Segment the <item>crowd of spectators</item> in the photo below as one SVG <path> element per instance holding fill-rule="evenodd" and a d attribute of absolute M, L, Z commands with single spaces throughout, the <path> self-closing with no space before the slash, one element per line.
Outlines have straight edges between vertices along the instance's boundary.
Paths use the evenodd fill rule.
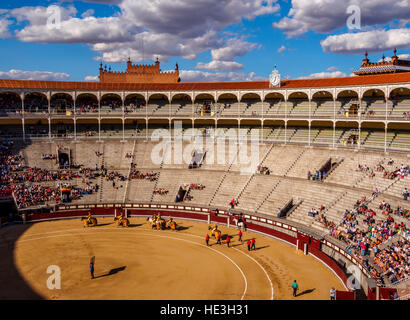
<path fill-rule="evenodd" d="M 374 260 L 375 264 L 381 269 L 382 275 L 387 277 L 391 283 L 396 283 L 394 282 L 400 281 L 409 277 L 410 270 L 409 263 L 409 252 L 410 248 L 409 241 L 403 238 L 398 241 L 375 253 Z"/>
<path fill-rule="evenodd" d="M 165 195 L 168 194 L 168 190 L 161 188 L 155 188 L 153 192 L 153 194 Z"/>
<path fill-rule="evenodd" d="M 383 172 L 383 177 L 387 179 L 396 179 L 394 178 L 399 177 L 402 179 L 406 177 L 410 172 L 410 166 L 402 164 L 398 167 L 397 167 L 393 170 L 388 170 L 381 164 L 380 164 L 376 167 L 376 171 Z M 393 164 L 392 160 L 391 159 L 388 163 L 389 164 L 390 162 L 392 166 Z"/>
<path fill-rule="evenodd" d="M 258 165 L 257 169 L 258 173 L 268 175 L 270 175 L 270 171 L 268 167 L 264 166 Z"/>
<path fill-rule="evenodd" d="M 146 179 L 152 181 L 153 181 L 157 180 L 158 176 L 158 173 L 152 172 L 150 172 L 144 173 L 138 170 L 133 170 L 130 172 L 129 179 Z"/>
<path fill-rule="evenodd" d="M 42 160 L 54 160 L 58 157 L 56 155 L 52 154 L 43 154 L 42 156 Z"/>
<path fill-rule="evenodd" d="M 410 233 L 409 229 L 404 222 L 396 222 L 391 214 L 396 214 L 404 216 L 409 214 L 408 210 L 399 207 L 394 211 L 389 204 L 383 201 L 377 207 L 382 214 L 382 219 L 378 219 L 376 212 L 368 207 L 368 201 L 364 196 L 356 202 L 353 210 L 346 210 L 344 215 L 338 224 L 327 220 L 323 213 L 318 218 L 322 225 L 328 229 L 331 236 L 343 241 L 347 244 L 346 249 L 352 255 L 370 271 L 373 277 L 379 284 L 383 284 L 383 276 L 387 276 L 390 282 L 394 282 L 402 279 L 408 276 L 409 266 L 409 262 L 405 255 L 399 255 L 394 244 L 395 255 L 392 255 L 392 248 L 380 250 L 379 247 L 396 235 L 400 235 L 406 238 Z M 379 266 L 383 263 L 383 267 L 378 270 L 369 262 L 368 256 L 371 251 L 375 253 L 375 258 L 374 262 Z M 408 249 L 408 245 L 403 249 Z"/>
<path fill-rule="evenodd" d="M 29 207 L 36 206 L 47 202 L 54 201 L 58 204 L 61 200 L 61 196 L 59 188 L 44 186 L 36 184 L 32 185 L 21 184 L 11 185 L 18 209 Z"/>

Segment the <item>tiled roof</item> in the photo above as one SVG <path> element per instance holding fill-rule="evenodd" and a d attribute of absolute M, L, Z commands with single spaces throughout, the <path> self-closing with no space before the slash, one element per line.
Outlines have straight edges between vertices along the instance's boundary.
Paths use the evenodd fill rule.
<path fill-rule="evenodd" d="M 0 89 L 25 89 L 52 90 L 56 91 L 61 90 L 96 91 L 100 90 L 105 91 L 198 91 L 231 90 L 258 90 L 269 89 L 269 81 L 229 82 L 186 82 L 167 84 L 141 84 L 119 83 L 81 82 L 45 81 L 19 80 L 0 80 Z M 329 87 L 357 86 L 366 85 L 379 85 L 397 83 L 410 83 L 410 72 L 403 72 L 403 73 L 357 76 L 334 78 L 310 79 L 282 80 L 280 89 L 308 88 Z"/>
<path fill-rule="evenodd" d="M 381 66 L 367 67 L 363 67 L 355 71 L 355 73 L 373 73 L 371 72 L 378 73 L 392 72 L 401 71 L 410 71 L 410 67 L 403 66 L 387 65 L 379 65 Z"/>

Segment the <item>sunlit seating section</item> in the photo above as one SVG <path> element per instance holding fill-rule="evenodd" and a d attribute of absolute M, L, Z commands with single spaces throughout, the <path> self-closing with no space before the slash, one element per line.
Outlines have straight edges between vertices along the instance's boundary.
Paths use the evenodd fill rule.
<path fill-rule="evenodd" d="M 409 151 L 410 149 L 410 131 L 396 131 L 393 140 L 390 144 L 389 147 L 393 149 L 397 149 Z"/>
<path fill-rule="evenodd" d="M 270 98 L 265 100 L 263 110 L 264 116 L 268 117 L 271 116 L 271 117 L 278 116 L 284 116 L 285 112 L 285 102 L 280 98 Z"/>
<path fill-rule="evenodd" d="M 335 105 L 332 99 L 313 99 L 311 103 L 311 113 L 312 117 L 321 117 L 332 118 L 334 117 L 335 109 Z"/>
<path fill-rule="evenodd" d="M 293 100 L 289 100 L 287 106 L 288 104 L 288 115 L 291 117 L 301 117 L 308 118 L 309 116 L 309 112 L 310 108 L 309 105 L 309 101 L 307 101 L 303 99 L 295 99 Z"/>

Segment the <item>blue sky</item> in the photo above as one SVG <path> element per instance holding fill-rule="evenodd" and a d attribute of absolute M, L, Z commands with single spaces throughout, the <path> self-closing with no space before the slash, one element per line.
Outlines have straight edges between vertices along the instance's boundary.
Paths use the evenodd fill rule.
<path fill-rule="evenodd" d="M 287 1 L 263 0 L 127 0 L 47 1 L 15 0 L 0 3 L 0 78 L 84 81 L 96 80 L 100 61 L 121 72 L 129 55 L 135 63 L 152 63 L 156 56 L 160 57 L 162 70 L 172 70 L 178 61 L 182 81 L 267 80 L 275 65 L 284 79 L 350 76 L 360 65 L 364 51 L 368 50 L 370 61 L 379 61 L 382 56 L 391 57 L 396 47 L 401 58 L 410 60 L 410 0 L 292 0 Z M 61 16 L 59 28 L 49 28 L 50 17 Z"/>

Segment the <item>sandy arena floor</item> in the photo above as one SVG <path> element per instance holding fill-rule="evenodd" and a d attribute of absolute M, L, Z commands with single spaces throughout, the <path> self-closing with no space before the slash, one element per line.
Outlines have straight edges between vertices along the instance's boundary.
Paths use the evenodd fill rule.
<path fill-rule="evenodd" d="M 344 291 L 343 285 L 328 268 L 311 256 L 306 256 L 285 243 L 246 231 L 242 239 L 255 237 L 257 250 L 248 252 L 245 243 L 239 243 L 236 229 L 221 227 L 222 233 L 234 236 L 229 249 L 223 240 L 223 245 L 217 245 L 215 239 L 210 239 L 211 247 L 206 247 L 204 240 L 208 224 L 181 220 L 176 220 L 182 231 L 163 231 L 151 230 L 144 218 L 130 218 L 131 226 L 127 228 L 115 226 L 112 218 L 98 219 L 98 227 L 84 229 L 79 219 L 54 221 L 0 228 L 0 256 L 5 258 L 0 261 L 0 299 L 139 299 L 169 300 L 174 299 L 224 300 L 283 299 L 312 300 L 329 298 L 329 291 L 332 286 Z M 47 288 L 47 269 L 51 264 L 61 268 L 61 290 L 51 290 Z M 96 256 L 95 269 L 95 279 L 90 280 L 89 263 L 91 256 Z M 295 278 L 300 288 L 297 298 L 292 297 L 290 285 Z"/>

